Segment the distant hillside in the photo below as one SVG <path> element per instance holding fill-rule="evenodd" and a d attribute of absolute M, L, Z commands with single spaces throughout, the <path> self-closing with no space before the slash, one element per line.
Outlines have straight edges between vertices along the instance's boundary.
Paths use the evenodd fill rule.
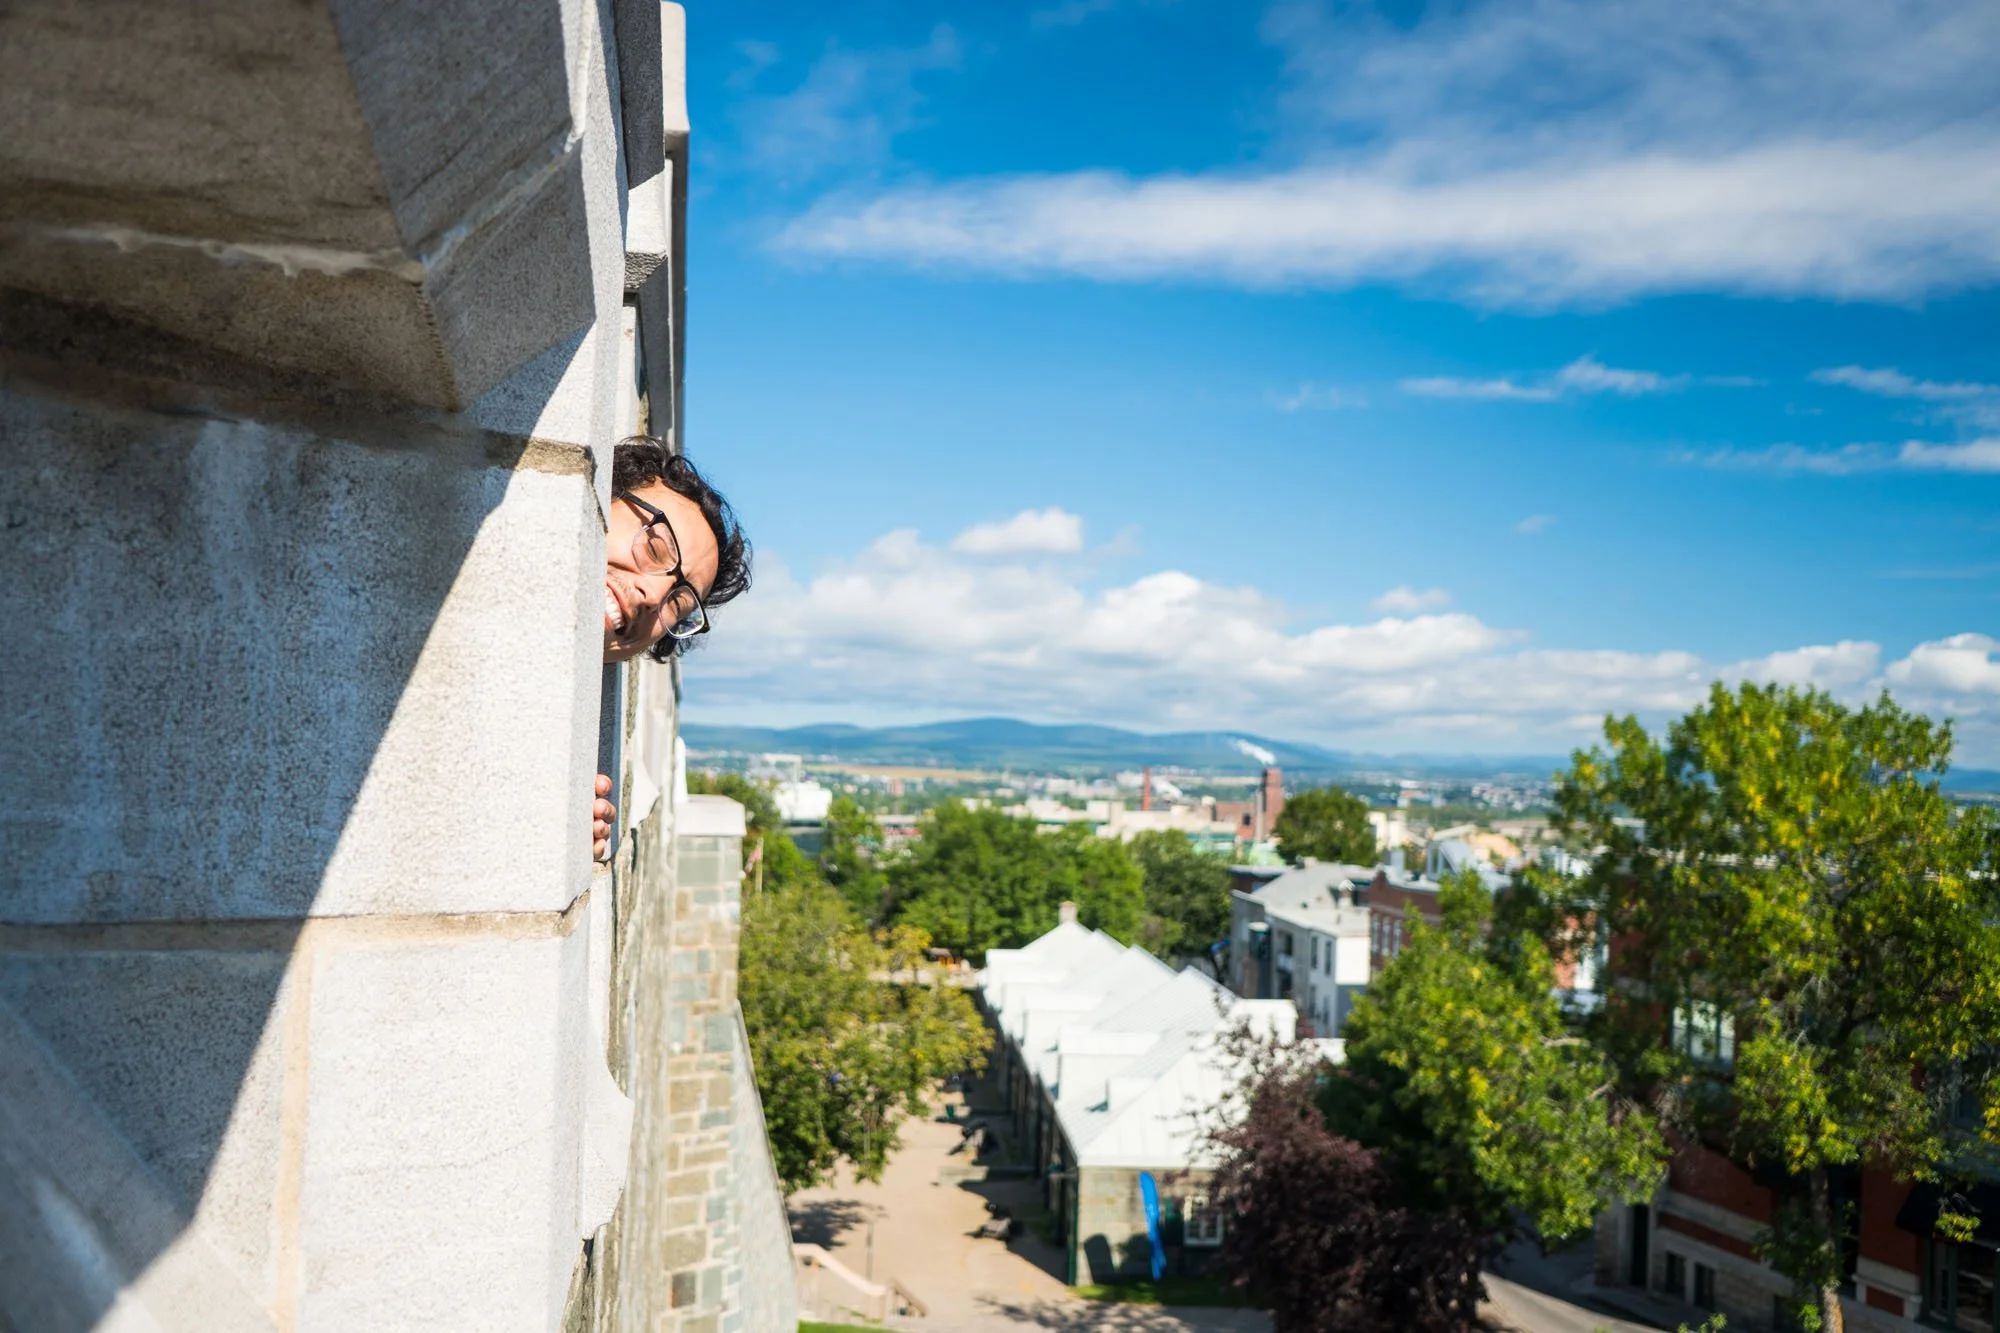
<path fill-rule="evenodd" d="M 1044 726 L 1006 718 L 976 718 L 917 726 L 868 729 L 845 724 L 820 724 L 784 729 L 683 724 L 686 743 L 698 751 L 747 753 L 780 752 L 859 763 L 1041 772 L 1097 773 L 1149 765 L 1213 772 L 1247 772 L 1261 764 L 1240 742 L 1269 753 L 1289 773 L 1308 775 L 1387 769 L 1410 774 L 1483 775 L 1501 772 L 1548 774 L 1563 762 L 1551 757 L 1508 758 L 1364 755 L 1241 732 L 1187 732 L 1151 734 L 1093 725 Z"/>
<path fill-rule="evenodd" d="M 1567 755 L 1457 756 L 1357 753 L 1241 732 L 1185 732 L 1154 734 L 1096 725 L 1039 725 L 1008 718 L 975 718 L 909 727 L 868 728 L 832 723 L 780 729 L 686 723 L 681 729 L 688 745 L 698 751 L 748 754 L 778 752 L 855 763 L 1087 775 L 1152 765 L 1215 773 L 1252 771 L 1262 762 L 1244 751 L 1239 741 L 1269 752 L 1289 775 L 1311 779 L 1381 771 L 1409 777 L 1474 778 L 1506 774 L 1545 777 L 1567 766 Z M 1947 776 L 1945 789 L 1961 793 L 2000 793 L 2000 770 L 1960 769 Z"/>

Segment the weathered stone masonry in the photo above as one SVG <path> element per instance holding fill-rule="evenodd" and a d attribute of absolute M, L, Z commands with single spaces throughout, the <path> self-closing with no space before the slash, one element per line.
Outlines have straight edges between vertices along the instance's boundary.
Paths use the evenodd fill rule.
<path fill-rule="evenodd" d="M 686 150 L 680 8 L 647 0 L 306 0 L 106 0 L 88 7 L 29 0 L 0 14 L 0 869 L 0 1330 L 789 1329 L 790 1256 L 733 998 L 739 810 L 683 794 L 676 759 L 676 676 L 652 663 L 605 673 L 597 661 L 610 448 L 638 427 L 680 440 Z M 588 783 L 610 755 L 626 817 L 613 867 L 589 863 Z"/>

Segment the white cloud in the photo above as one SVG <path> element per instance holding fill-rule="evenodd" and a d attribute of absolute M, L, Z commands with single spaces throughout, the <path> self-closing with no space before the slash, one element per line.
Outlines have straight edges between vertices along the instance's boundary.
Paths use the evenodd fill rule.
<path fill-rule="evenodd" d="M 1622 396 L 1636 396 L 1662 392 L 1685 383 L 1684 377 L 1667 377 L 1651 371 L 1622 369 L 1605 366 L 1588 354 L 1558 370 L 1552 383 L 1560 390 L 1591 394 L 1610 393 Z"/>
<path fill-rule="evenodd" d="M 1403 392 L 1416 396 L 1446 399 L 1496 401 L 1553 401 L 1558 395 L 1556 390 L 1547 386 L 1522 386 L 1507 378 L 1487 379 L 1467 379 L 1452 377 L 1417 377 L 1400 380 L 1399 387 Z"/>
<path fill-rule="evenodd" d="M 1889 470 L 2000 473 L 2000 436 L 1957 443 L 1937 443 L 1910 439 L 1894 450 L 1876 443 L 1855 443 L 1837 447 L 1811 448 L 1785 442 L 1752 451 L 1726 447 L 1709 451 L 1682 451 L 1673 455 L 1675 461 L 1719 469 L 1841 475 Z"/>
<path fill-rule="evenodd" d="M 1538 0 L 1516 5 L 1438 6 L 1404 29 L 1373 18 L 1368 6 L 1278 5 L 1264 27 L 1285 58 L 1286 79 L 1270 155 L 1261 166 L 1135 177 L 1112 171 L 1073 171 L 920 183 L 825 198 L 781 232 L 779 246 L 796 253 L 999 273 L 1269 286 L 1338 286 L 1382 280 L 1446 288 L 1484 302 L 1545 307 L 1683 290 L 1899 299 L 1991 281 L 2000 274 L 2000 156 L 1991 151 L 2000 87 L 1989 75 L 2000 46 L 2000 13 L 1986 0 L 1713 0 Z"/>
<path fill-rule="evenodd" d="M 1082 518 L 1052 505 L 1041 510 L 1025 510 L 1002 522 L 980 523 L 967 528 L 953 539 L 951 548 L 959 552 L 978 555 L 1065 554 L 1082 551 L 1084 543 Z"/>
<path fill-rule="evenodd" d="M 1665 376 L 1656 372 L 1608 367 L 1587 354 L 1566 365 L 1539 383 L 1521 384 L 1509 378 L 1487 379 L 1465 379 L 1450 377 L 1407 378 L 1398 383 L 1403 392 L 1417 396 L 1451 399 L 1548 402 L 1574 394 L 1590 395 L 1608 393 L 1630 397 L 1678 389 L 1687 382 L 1687 376 Z"/>
<path fill-rule="evenodd" d="M 1555 523 L 1555 516 L 1546 514 L 1534 514 L 1523 518 L 1514 525 L 1514 532 L 1524 535 L 1535 535 Z"/>
<path fill-rule="evenodd" d="M 963 53 L 954 28 L 941 22 L 920 46 L 853 50 L 832 45 L 813 63 L 796 86 L 784 94 L 746 98 L 737 107 L 747 162 L 758 171 L 786 182 L 809 181 L 843 169 L 871 170 L 887 160 L 895 137 L 916 125 L 923 100 L 915 85 L 919 75 L 958 68 Z M 779 53 L 770 43 L 746 42 L 736 48 L 748 63 L 738 76 L 748 84 L 778 63 Z"/>
<path fill-rule="evenodd" d="M 756 593 L 722 612 L 714 639 L 687 663 L 690 697 L 706 716 L 828 718 L 1006 714 L 1162 728 L 1225 729 L 1398 748 L 1557 750 L 1592 740 L 1605 713 L 1635 712 L 1655 722 L 1700 703 L 1711 681 L 1759 680 L 1818 686 L 1858 704 L 1886 685 L 1907 705 L 1958 718 L 1963 762 L 2000 762 L 2000 641 L 1974 633 L 1923 643 L 1884 668 L 1879 644 L 1855 640 L 1787 648 L 1742 661 L 1712 661 L 1692 651 L 1544 648 L 1468 612 L 1434 610 L 1435 599 L 1404 588 L 1406 610 L 1359 623 L 1300 623 L 1285 607 L 1253 588 L 1223 586 L 1171 568 L 1099 588 L 1072 564 L 968 555 L 900 530 L 806 580 L 767 557 Z"/>
<path fill-rule="evenodd" d="M 1451 598 L 1449 593 L 1442 589 L 1417 590 L 1405 585 L 1391 589 L 1375 599 L 1371 604 L 1371 609 L 1379 613 L 1396 614 L 1410 614 L 1444 607 L 1450 604 Z"/>
<path fill-rule="evenodd" d="M 1304 410 L 1327 410 L 1364 407 L 1368 404 L 1364 394 L 1337 386 L 1307 383 L 1299 385 L 1292 393 L 1272 396 L 1271 403 L 1277 410 L 1288 413 Z"/>
<path fill-rule="evenodd" d="M 1890 465 L 1892 456 L 1882 445 L 1870 443 L 1857 443 L 1829 448 L 1809 448 L 1790 443 L 1781 443 L 1759 449 L 1747 450 L 1725 447 L 1709 451 L 1683 451 L 1673 455 L 1674 461 L 1719 469 L 1841 475 L 1881 469 Z"/>
<path fill-rule="evenodd" d="M 1834 645 L 1811 646 L 1772 654 L 1735 664 L 1719 673 L 1722 680 L 1743 680 L 1823 689 L 1839 694 L 1850 693 L 1874 678 L 1880 658 L 1880 646 L 1872 642 L 1844 640 Z"/>
<path fill-rule="evenodd" d="M 1994 659 L 2000 651 L 2000 641 L 1984 634 L 1966 633 L 1919 645 L 1908 656 L 1890 666 L 1884 676 L 1894 685 L 1943 696 L 2000 695 L 2000 662 Z"/>
<path fill-rule="evenodd" d="M 1814 371 L 1811 378 L 1818 383 L 1843 386 L 1882 396 L 1919 399 L 1929 401 L 1953 401 L 2000 396 L 2000 385 L 1971 382 L 1942 382 L 1916 379 L 1892 368 L 1870 369 L 1851 365 Z"/>
<path fill-rule="evenodd" d="M 1897 455 L 1897 463 L 1904 468 L 1975 473 L 2000 473 L 2000 436 L 1955 444 L 1934 444 L 1915 440 L 1904 443 Z"/>

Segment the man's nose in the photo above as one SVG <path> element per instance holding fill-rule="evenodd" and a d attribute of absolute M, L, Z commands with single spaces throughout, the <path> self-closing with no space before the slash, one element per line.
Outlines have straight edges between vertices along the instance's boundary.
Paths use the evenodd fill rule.
<path fill-rule="evenodd" d="M 664 605 L 671 595 L 678 581 L 676 575 L 663 572 L 645 572 L 636 577 L 637 586 L 643 600 L 648 606 L 657 607 Z"/>

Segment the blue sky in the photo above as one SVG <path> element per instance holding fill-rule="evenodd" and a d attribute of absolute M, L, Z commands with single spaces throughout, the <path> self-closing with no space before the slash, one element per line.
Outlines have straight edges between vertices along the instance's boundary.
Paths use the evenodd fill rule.
<path fill-rule="evenodd" d="M 1529 0 L 1505 4 L 1227 4 L 1212 0 L 1058 0 L 1036 5 L 690 5 L 689 99 L 695 132 L 690 234 L 689 452 L 729 490 L 759 545 L 759 585 L 686 668 L 689 717 L 713 722 L 906 721 L 986 713 L 1164 728 L 1213 727 L 1403 751 L 1553 752 L 1588 739 L 1605 711 L 1671 716 L 1718 677 L 1814 682 L 1857 700 L 1887 686 L 1913 706 L 1960 719 L 1961 762 L 2000 766 L 2000 153 L 1999 12 L 1983 0 L 1673 3 L 1669 0 Z"/>

